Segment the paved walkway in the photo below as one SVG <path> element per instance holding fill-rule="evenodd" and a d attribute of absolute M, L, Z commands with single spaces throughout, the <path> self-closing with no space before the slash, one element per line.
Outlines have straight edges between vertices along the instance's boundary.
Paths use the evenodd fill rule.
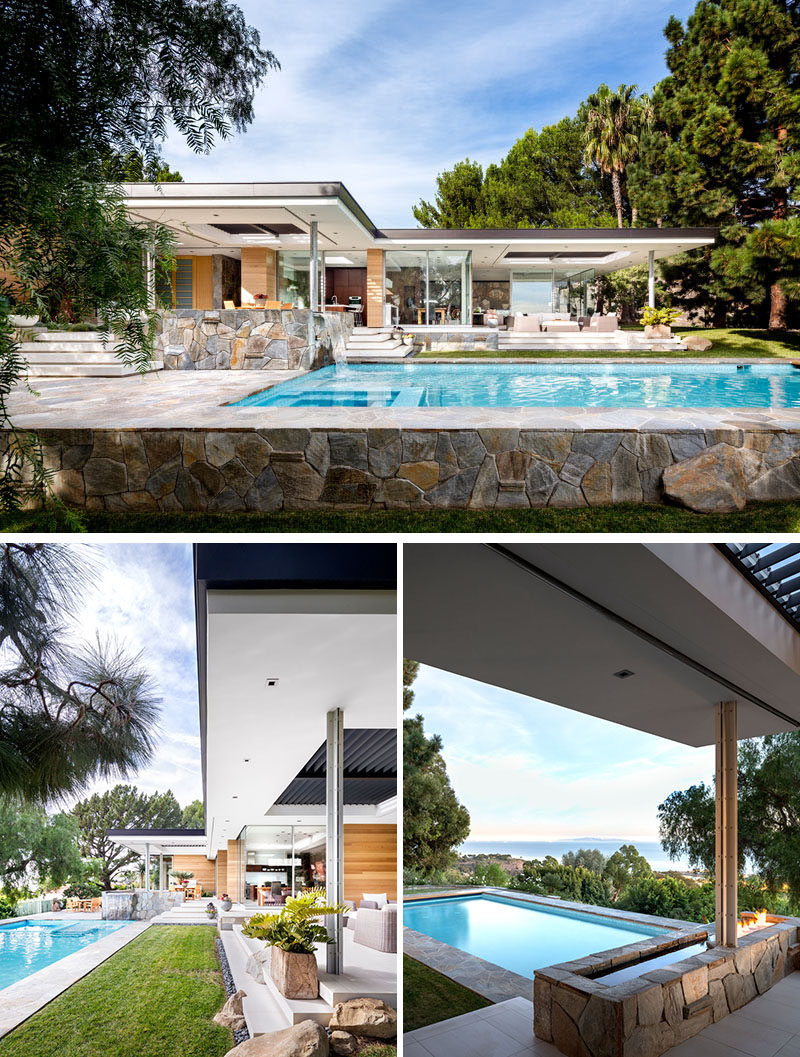
<path fill-rule="evenodd" d="M 669 1057 L 800 1057 L 800 972 L 795 972 L 743 1008 L 704 1030 L 696 1037 L 668 1051 Z M 533 1037 L 533 1003 L 521 998 L 517 998 L 407 1033 L 404 1037 L 403 1057 L 559 1057 L 560 1050 Z"/>

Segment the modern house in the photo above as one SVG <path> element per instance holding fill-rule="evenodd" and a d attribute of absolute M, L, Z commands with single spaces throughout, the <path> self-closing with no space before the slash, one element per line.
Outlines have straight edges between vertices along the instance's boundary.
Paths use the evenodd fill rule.
<path fill-rule="evenodd" d="M 556 313 L 580 317 L 592 313 L 594 276 L 649 263 L 651 304 L 654 261 L 715 242 L 715 228 L 696 228 L 439 230 L 382 228 L 373 222 L 341 182 L 235 183 L 136 183 L 124 185 L 131 217 L 167 226 L 176 235 L 177 261 L 171 290 L 160 291 L 175 308 L 221 310 L 227 302 L 240 306 L 278 307 L 282 304 L 355 313 L 357 326 L 454 327 L 506 321 L 520 314 Z"/>
<path fill-rule="evenodd" d="M 167 891 L 171 872 L 192 873 L 188 895 L 205 899 L 226 894 L 234 904 L 227 928 L 256 911 L 310 887 L 325 886 L 331 901 L 358 904 L 367 894 L 382 893 L 390 900 L 397 899 L 397 751 L 396 548 L 390 544 L 288 544 L 195 544 L 194 558 L 200 724 L 205 825 L 203 830 L 119 830 L 109 833 L 116 842 L 159 864 L 158 887 Z M 331 919 L 334 942 L 327 967 L 334 974 L 342 972 L 342 919 Z M 145 870 L 145 888 L 151 888 L 150 870 Z"/>
<path fill-rule="evenodd" d="M 687 923 L 695 935 L 678 937 L 675 921 L 628 913 L 619 916 L 644 931 L 652 923 L 662 935 L 601 952 L 589 940 L 580 957 L 551 958 L 551 966 L 529 953 L 527 978 L 424 936 L 406 932 L 405 951 L 483 994 L 494 987 L 491 1027 L 497 1029 L 497 1052 L 513 1052 L 509 1034 L 521 1043 L 536 1033 L 536 1053 L 658 1055 L 696 1035 L 697 1043 L 677 1051 L 686 1054 L 739 1053 L 737 1037 L 759 1038 L 777 1022 L 769 1011 L 773 986 L 782 997 L 800 982 L 800 918 L 769 916 L 754 931 L 738 915 L 737 739 L 800 730 L 800 545 L 754 543 L 512 544 L 415 544 L 404 547 L 404 654 L 423 663 L 689 746 L 716 746 L 715 921 L 706 925 Z M 463 1052 L 480 1031 L 486 1053 L 494 1044 L 480 1011 L 413 1033 L 406 1039 L 409 1051 L 420 1042 L 433 1057 Z M 562 915 L 610 912 L 551 899 Z"/>

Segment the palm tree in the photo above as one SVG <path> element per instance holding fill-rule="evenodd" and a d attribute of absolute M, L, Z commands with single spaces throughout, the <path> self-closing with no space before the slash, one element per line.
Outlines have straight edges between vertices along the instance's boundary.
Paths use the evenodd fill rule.
<path fill-rule="evenodd" d="M 589 165 L 596 164 L 603 173 L 611 176 L 614 201 L 619 227 L 623 227 L 622 177 L 626 168 L 638 155 L 640 134 L 651 120 L 651 105 L 647 95 L 636 97 L 637 85 L 621 85 L 613 92 L 606 84 L 602 84 L 587 100 L 582 109 L 585 129 L 584 157 Z"/>
<path fill-rule="evenodd" d="M 39 803 L 81 791 L 93 779 L 129 774 L 151 760 L 160 702 L 139 656 L 132 656 L 115 643 L 76 644 L 70 641 L 69 623 L 77 615 L 85 586 L 94 572 L 91 562 L 78 548 L 59 544 L 0 544 L 0 795 L 15 795 Z"/>

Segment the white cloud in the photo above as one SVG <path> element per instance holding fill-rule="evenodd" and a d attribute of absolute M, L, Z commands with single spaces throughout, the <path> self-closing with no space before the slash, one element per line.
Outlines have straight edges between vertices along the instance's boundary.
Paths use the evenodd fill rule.
<path fill-rule="evenodd" d="M 664 74 L 662 28 L 673 9 L 685 14 L 694 4 L 662 0 L 646 5 L 630 0 L 600 6 L 584 0 L 562 0 L 556 14 L 551 4 L 497 0 L 492 6 L 443 0 L 434 5 L 416 0 L 377 0 L 368 7 L 354 0 L 312 1 L 297 5 L 264 5 L 248 0 L 240 5 L 283 65 L 280 71 L 270 74 L 255 101 L 256 120 L 245 136 L 223 143 L 208 157 L 197 157 L 175 136 L 165 153 L 187 179 L 343 180 L 376 224 L 388 226 L 412 224 L 411 207 L 421 196 L 432 197 L 436 174 L 467 155 L 484 163 L 498 160 L 526 129 L 574 113 L 579 102 L 603 80 L 634 82 L 648 88 Z"/>

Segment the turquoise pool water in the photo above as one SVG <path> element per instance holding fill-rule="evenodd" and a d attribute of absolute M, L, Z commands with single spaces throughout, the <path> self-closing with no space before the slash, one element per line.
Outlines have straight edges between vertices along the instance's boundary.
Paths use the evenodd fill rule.
<path fill-rule="evenodd" d="M 425 364 L 362 364 L 329 366 L 244 398 L 233 406 L 296 407 L 568 407 L 659 408 L 777 408 L 800 407 L 800 371 L 787 364 L 741 365 L 731 364 L 554 364 L 543 361 L 533 364 Z"/>
<path fill-rule="evenodd" d="M 666 934 L 668 930 L 537 904 L 529 904 L 497 896 L 467 896 L 408 902 L 403 907 L 403 925 L 440 941 L 531 979 L 535 969 L 639 941 L 644 937 Z"/>
<path fill-rule="evenodd" d="M 22 920 L 0 926 L 0 990 L 10 985 L 123 927 L 127 921 L 74 920 Z"/>

